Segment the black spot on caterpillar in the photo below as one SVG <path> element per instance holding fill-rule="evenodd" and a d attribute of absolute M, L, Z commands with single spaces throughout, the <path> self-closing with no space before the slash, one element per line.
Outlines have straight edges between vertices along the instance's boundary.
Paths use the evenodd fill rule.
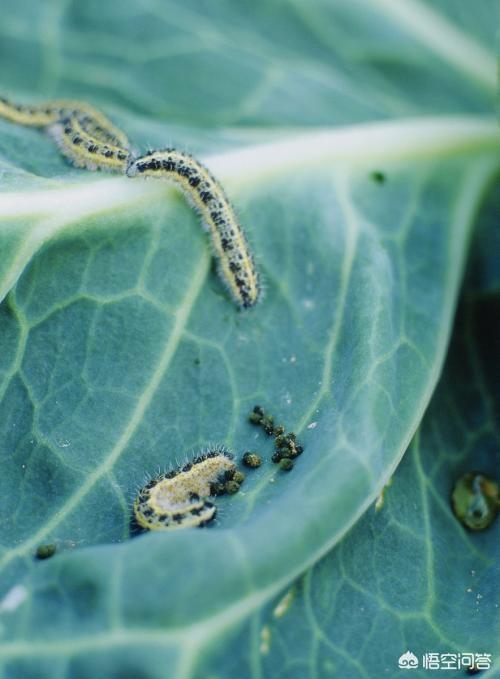
<path fill-rule="evenodd" d="M 128 177 L 147 176 L 171 179 L 180 185 L 189 201 L 200 214 L 204 227 L 209 232 L 214 252 L 218 262 L 219 274 L 237 305 L 243 308 L 253 307 L 258 301 L 261 293 L 259 278 L 244 232 L 228 199 L 219 183 L 200 162 L 188 154 L 172 149 L 168 149 L 161 151 L 155 151 L 131 161 L 127 169 Z"/>

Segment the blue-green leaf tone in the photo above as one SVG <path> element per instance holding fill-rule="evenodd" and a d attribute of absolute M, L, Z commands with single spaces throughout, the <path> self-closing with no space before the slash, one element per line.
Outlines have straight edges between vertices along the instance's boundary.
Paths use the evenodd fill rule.
<path fill-rule="evenodd" d="M 466 336 L 460 328 L 445 376 L 424 424 L 418 429 L 441 373 L 477 216 L 499 168 L 499 136 L 494 120 L 494 4 L 414 0 L 135 1 L 3 0 L 0 24 L 0 93 L 22 103 L 60 97 L 82 99 L 99 107 L 126 131 L 136 152 L 173 145 L 197 155 L 222 182 L 244 225 L 267 291 L 261 303 L 249 312 L 238 311 L 217 276 L 207 238 L 186 199 L 170 184 L 71 169 L 45 134 L 0 119 L 0 675 L 1 679 L 114 677 L 180 679 L 196 677 L 380 676 L 409 645 L 421 653 L 442 640 L 450 650 L 484 637 L 484 650 L 493 652 L 495 610 L 488 608 L 493 531 L 469 537 L 452 518 L 448 504 L 451 476 L 473 461 L 487 466 L 494 439 L 489 386 L 478 382 L 476 362 L 489 361 L 492 347 L 475 346 L 487 304 L 466 302 L 466 314 L 476 314 Z M 212 443 L 225 444 L 237 454 L 256 449 L 265 461 L 257 471 L 250 470 L 239 494 L 218 499 L 218 518 L 209 528 L 131 536 L 131 502 L 146 477 L 181 463 Z M 300 438 L 305 450 L 289 474 L 270 462 L 273 441 L 246 419 L 258 402 Z M 268 641 L 261 634 L 278 596 L 306 572 L 293 606 Z M 484 580 L 483 623 L 476 623 L 468 594 L 450 595 L 472 569 Z M 417 432 L 381 510 L 374 515 L 373 504 Z M 483 255 L 475 274 L 495 287 L 497 263 Z M 44 561 L 34 559 L 38 546 L 56 544 L 56 555 Z M 450 553 L 462 576 L 451 579 L 441 560 Z M 460 362 L 460 341 L 476 357 Z M 372 622 L 354 611 L 371 606 Z M 493 249 L 478 235 L 478 253 Z"/>

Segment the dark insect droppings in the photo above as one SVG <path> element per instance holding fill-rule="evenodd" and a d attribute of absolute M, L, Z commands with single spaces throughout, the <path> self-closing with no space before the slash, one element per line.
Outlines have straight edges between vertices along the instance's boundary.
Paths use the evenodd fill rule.
<path fill-rule="evenodd" d="M 56 545 L 52 544 L 48 544 L 44 545 L 39 545 L 36 551 L 35 555 L 37 559 L 42 560 L 52 557 L 56 551 Z"/>
<path fill-rule="evenodd" d="M 385 174 L 379 170 L 375 170 L 377 171 L 373 171 L 370 175 L 370 178 L 377 183 L 381 184 L 385 182 L 386 178 Z"/>

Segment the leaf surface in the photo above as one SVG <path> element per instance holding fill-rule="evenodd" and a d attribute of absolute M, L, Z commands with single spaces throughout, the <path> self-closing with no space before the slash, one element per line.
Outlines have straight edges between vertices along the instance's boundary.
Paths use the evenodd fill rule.
<path fill-rule="evenodd" d="M 427 412 L 405 456 L 382 495 L 336 547 L 290 587 L 251 617 L 237 634 L 221 636 L 197 658 L 195 676 L 233 676 L 238 665 L 240 675 L 295 678 L 310 677 L 399 677 L 398 658 L 409 649 L 417 657 L 420 669 L 412 670 L 412 676 L 427 677 L 430 670 L 446 669 L 446 662 L 455 676 L 465 676 L 469 656 L 458 661 L 458 654 L 489 654 L 490 669 L 479 676 L 498 677 L 500 642 L 500 603 L 498 595 L 500 552 L 500 523 L 498 519 L 484 533 L 465 530 L 452 513 L 450 499 L 456 479 L 475 469 L 497 480 L 500 466 L 499 409 L 500 362 L 496 348 L 500 341 L 499 307 L 500 275 L 497 222 L 499 193 L 491 193 L 478 222 L 465 288 L 460 303 L 446 366 Z M 424 669 L 424 654 L 436 664 Z"/>
<path fill-rule="evenodd" d="M 168 184 L 94 175 L 68 168 L 44 135 L 0 121 L 0 341 L 1 475 L 0 564 L 5 622 L 0 653 L 4 674 L 63 671 L 90 677 L 95 666 L 125 668 L 130 663 L 146 676 L 163 676 L 162 662 L 175 663 L 175 677 L 189 676 L 198 651 L 226 633 L 332 548 L 370 505 L 396 467 L 418 425 L 436 383 L 444 357 L 471 231 L 484 193 L 498 166 L 498 134 L 488 114 L 492 85 L 488 23 L 480 10 L 467 34 L 460 13 L 448 18 L 436 4 L 384 2 L 377 22 L 373 3 L 218 3 L 131 3 L 91 2 L 59 7 L 26 1 L 6 4 L 0 55 L 2 65 L 15 58 L 15 68 L 0 70 L 1 86 L 19 99 L 73 95 L 103 106 L 141 148 L 174 142 L 199 154 L 227 188 L 247 229 L 268 290 L 263 303 L 250 313 L 238 313 L 214 273 L 205 235 L 184 199 Z M 238 450 L 259 449 L 267 463 L 249 475 L 240 494 L 220 500 L 217 523 L 208 529 L 130 538 L 130 505 L 145 476 L 177 464 L 213 441 Z M 270 462 L 272 442 L 247 423 L 248 412 L 258 401 L 301 439 L 306 450 L 291 474 L 280 473 Z M 42 565 L 32 559 L 38 545 L 54 542 L 59 554 Z M 431 12 L 449 39 L 442 44 L 422 30 Z M 13 592 L 24 593 L 14 610 L 9 602 Z M 413 90 L 406 87 L 409 71 L 415 76 Z"/>

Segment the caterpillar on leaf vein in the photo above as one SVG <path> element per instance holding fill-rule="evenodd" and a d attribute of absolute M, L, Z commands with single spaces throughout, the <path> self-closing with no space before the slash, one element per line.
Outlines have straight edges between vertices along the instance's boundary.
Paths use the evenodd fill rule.
<path fill-rule="evenodd" d="M 150 152 L 138 158 L 132 156 L 127 136 L 110 122 L 106 116 L 87 103 L 69 100 L 57 100 L 30 106 L 15 104 L 0 96 L 0 117 L 21 125 L 46 128 L 62 154 L 77 167 L 94 171 L 99 169 L 124 173 L 129 177 L 141 176 L 171 179 L 180 186 L 188 200 L 200 215 L 203 226 L 209 233 L 213 251 L 218 263 L 219 276 L 226 285 L 235 303 L 241 308 L 250 308 L 259 301 L 262 291 L 260 280 L 246 237 L 233 208 L 221 185 L 201 163 L 189 154 L 173 149 Z"/>
<path fill-rule="evenodd" d="M 127 176 L 132 177 L 141 176 L 171 179 L 180 186 L 188 200 L 200 215 L 204 227 L 209 233 L 213 249 L 219 265 L 219 274 L 237 305 L 243 308 L 253 307 L 258 301 L 261 293 L 261 286 L 253 258 L 245 234 L 229 201 L 221 185 L 201 163 L 190 155 L 172 148 L 159 151 L 154 151 L 131 161 L 127 169 Z"/>

